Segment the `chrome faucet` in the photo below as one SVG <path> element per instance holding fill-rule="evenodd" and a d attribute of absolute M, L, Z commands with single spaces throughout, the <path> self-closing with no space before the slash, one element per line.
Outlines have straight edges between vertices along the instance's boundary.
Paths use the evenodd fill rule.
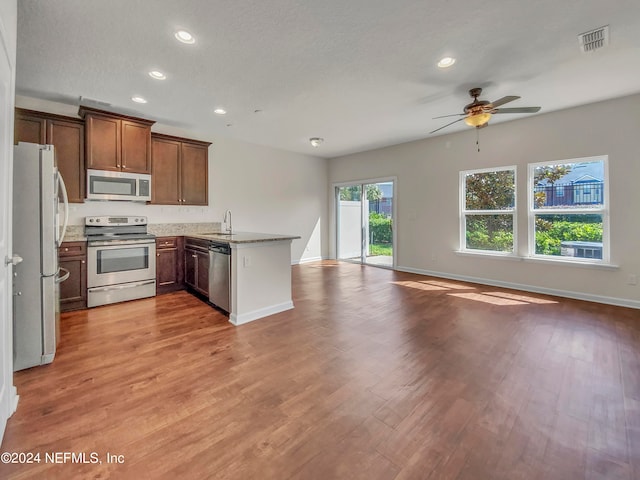
<path fill-rule="evenodd" d="M 225 225 L 225 232 L 231 234 L 232 232 L 232 218 L 231 211 L 227 209 L 224 215 L 223 222 Z M 228 224 L 227 221 L 227 217 L 228 219 Z"/>

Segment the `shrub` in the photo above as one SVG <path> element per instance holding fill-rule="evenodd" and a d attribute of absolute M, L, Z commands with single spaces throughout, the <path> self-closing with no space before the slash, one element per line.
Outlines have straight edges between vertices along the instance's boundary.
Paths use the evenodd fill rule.
<path fill-rule="evenodd" d="M 388 244 L 392 243 L 392 222 L 391 218 L 379 213 L 371 212 L 369 215 L 369 225 L 370 243 L 381 244 Z"/>

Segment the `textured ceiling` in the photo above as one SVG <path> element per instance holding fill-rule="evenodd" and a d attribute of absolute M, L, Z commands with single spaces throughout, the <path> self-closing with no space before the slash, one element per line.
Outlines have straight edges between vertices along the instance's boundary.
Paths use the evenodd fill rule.
<path fill-rule="evenodd" d="M 467 0 L 233 0 L 19 0 L 16 93 L 76 105 L 80 96 L 108 103 L 111 110 L 132 113 L 193 132 L 203 139 L 224 136 L 302 153 L 330 157 L 428 137 L 428 132 L 446 124 L 448 119 L 432 120 L 435 116 L 458 113 L 469 100 L 468 89 L 477 86 L 485 88 L 481 99 L 494 100 L 508 94 L 523 97 L 507 106 L 543 106 L 540 113 L 640 92 L 640 2 L 636 0 L 540 0 L 533 2 L 506 0 L 471 1 Z M 608 24 L 611 30 L 609 47 L 586 55 L 579 50 L 577 34 Z M 179 44 L 172 35 L 179 29 L 187 29 L 197 38 L 194 45 Z M 437 69 L 436 62 L 445 55 L 456 57 L 456 65 L 446 70 Z M 146 73 L 154 68 L 167 73 L 166 81 L 153 80 Z M 470 129 L 462 121 L 437 134 Z M 495 116 L 491 123 L 521 118 L 522 114 Z M 326 141 L 318 148 L 310 147 L 309 137 L 323 137 Z M 130 100 L 133 95 L 145 96 L 149 103 L 140 106 Z M 224 106 L 229 114 L 220 117 L 212 112 L 216 106 Z"/>

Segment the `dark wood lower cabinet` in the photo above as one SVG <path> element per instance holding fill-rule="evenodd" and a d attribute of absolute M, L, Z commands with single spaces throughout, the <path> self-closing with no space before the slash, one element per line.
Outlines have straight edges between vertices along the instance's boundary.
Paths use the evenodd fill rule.
<path fill-rule="evenodd" d="M 183 289 L 184 288 L 183 243 L 183 237 L 160 237 L 156 239 L 156 293 L 161 294 Z"/>
<path fill-rule="evenodd" d="M 58 251 L 60 268 L 69 272 L 69 277 L 64 282 L 60 283 L 60 308 L 61 312 L 65 312 L 87 308 L 87 267 L 86 242 L 63 242 Z"/>
<path fill-rule="evenodd" d="M 184 266 L 185 270 L 184 279 L 186 286 L 208 298 L 209 280 L 209 261 L 208 242 L 204 240 L 186 238 L 184 249 Z"/>

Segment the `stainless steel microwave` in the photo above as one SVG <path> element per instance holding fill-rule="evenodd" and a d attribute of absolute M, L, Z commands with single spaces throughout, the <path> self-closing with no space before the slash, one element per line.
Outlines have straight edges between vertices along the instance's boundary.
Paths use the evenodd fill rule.
<path fill-rule="evenodd" d="M 86 198 L 89 200 L 115 200 L 138 201 L 144 202 L 151 200 L 151 175 L 146 174 L 97 170 L 87 169 L 87 191 Z"/>

